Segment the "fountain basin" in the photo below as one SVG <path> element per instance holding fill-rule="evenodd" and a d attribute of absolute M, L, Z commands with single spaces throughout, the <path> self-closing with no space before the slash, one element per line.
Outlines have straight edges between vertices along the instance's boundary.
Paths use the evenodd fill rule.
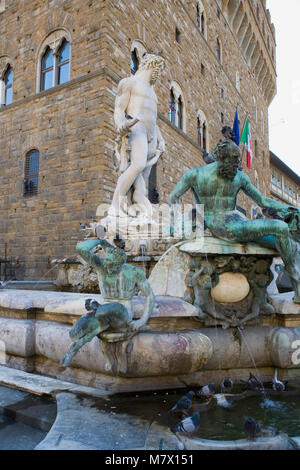
<path fill-rule="evenodd" d="M 148 323 L 150 330 L 140 332 L 129 341 L 111 344 L 103 343 L 97 338 L 83 346 L 74 358 L 71 367 L 64 368 L 58 363 L 70 346 L 69 329 L 84 311 L 85 299 L 92 296 L 88 294 L 74 294 L 70 293 L 2 290 L 0 294 L 0 330 L 1 362 L 13 368 L 44 374 L 78 384 L 100 387 L 115 391 L 129 391 L 173 388 L 202 384 L 224 378 L 225 370 L 234 380 L 247 379 L 250 371 L 255 371 L 254 362 L 263 380 L 268 381 L 272 379 L 275 367 L 279 368 L 279 379 L 288 380 L 300 378 L 300 361 L 297 354 L 297 343 L 300 339 L 300 319 L 298 315 L 293 315 L 293 327 L 277 326 L 280 322 L 285 325 L 284 315 L 280 313 L 273 318 L 265 317 L 260 326 L 249 326 L 242 331 L 247 344 L 237 333 L 236 329 L 227 329 L 206 327 L 199 321 L 196 308 L 181 299 L 165 296 L 157 297 L 154 312 Z M 141 316 L 145 299 L 137 296 L 133 302 L 135 319 Z M 102 301 L 101 295 L 93 295 L 98 301 Z"/>

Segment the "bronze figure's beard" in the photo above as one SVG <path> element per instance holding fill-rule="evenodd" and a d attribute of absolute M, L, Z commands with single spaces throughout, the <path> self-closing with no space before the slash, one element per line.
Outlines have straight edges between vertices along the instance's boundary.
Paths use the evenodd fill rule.
<path fill-rule="evenodd" d="M 226 163 L 228 164 L 226 164 L 219 162 L 218 173 L 218 175 L 225 179 L 228 179 L 229 181 L 233 181 L 237 173 L 237 167 L 234 165 Z"/>

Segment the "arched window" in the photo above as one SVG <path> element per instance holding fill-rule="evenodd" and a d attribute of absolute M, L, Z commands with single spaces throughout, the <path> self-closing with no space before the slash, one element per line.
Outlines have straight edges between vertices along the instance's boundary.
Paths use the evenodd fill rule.
<path fill-rule="evenodd" d="M 4 103 L 2 103 L 6 106 L 12 103 L 12 95 L 13 75 L 13 71 L 10 65 L 8 67 L 4 75 Z"/>
<path fill-rule="evenodd" d="M 170 93 L 170 122 L 180 129 L 185 130 L 185 109 L 183 96 L 181 90 L 179 86 L 176 82 L 172 82 Z"/>
<path fill-rule="evenodd" d="M 206 37 L 206 20 L 205 11 L 202 2 L 199 0 L 198 0 L 196 6 L 196 24 L 198 28 L 204 37 Z"/>
<path fill-rule="evenodd" d="M 198 28 L 201 29 L 201 15 L 199 5 L 197 2 L 196 9 L 196 23 Z"/>
<path fill-rule="evenodd" d="M 131 75 L 135 75 L 141 62 L 143 55 L 148 52 L 147 51 L 145 46 L 143 42 L 139 40 L 136 39 L 132 41 L 131 50 L 130 65 Z"/>
<path fill-rule="evenodd" d="M 183 129 L 183 105 L 181 95 L 178 99 L 178 112 L 177 110 L 178 118 L 178 127 L 181 129 Z"/>
<path fill-rule="evenodd" d="M 41 91 L 43 91 L 53 87 L 54 83 L 53 79 L 54 63 L 53 51 L 48 46 L 42 58 L 41 67 Z"/>
<path fill-rule="evenodd" d="M 131 75 L 135 75 L 136 71 L 138 70 L 139 62 L 137 55 L 137 52 L 135 48 L 131 53 Z"/>
<path fill-rule="evenodd" d="M 202 129 L 201 122 L 199 116 L 197 118 L 197 142 L 200 147 L 202 147 Z"/>
<path fill-rule="evenodd" d="M 39 49 L 38 61 L 37 92 L 44 91 L 61 84 L 68 82 L 70 79 L 70 64 L 71 56 L 70 35 L 64 28 L 59 30 L 56 30 L 46 37 L 42 43 Z"/>
<path fill-rule="evenodd" d="M 172 88 L 170 91 L 170 122 L 175 125 L 176 125 L 176 106 L 174 93 Z"/>
<path fill-rule="evenodd" d="M 70 49 L 70 43 L 68 42 L 64 39 L 62 44 L 58 52 L 57 57 L 57 84 L 62 84 L 68 81 L 69 81 Z"/>
<path fill-rule="evenodd" d="M 204 121 L 203 126 L 203 147 L 201 147 L 205 150 L 207 150 L 207 131 L 206 124 Z"/>
<path fill-rule="evenodd" d="M 24 191 L 24 195 L 34 195 L 38 193 L 38 184 L 39 162 L 39 152 L 36 150 L 31 150 L 26 154 L 25 165 Z"/>
<path fill-rule="evenodd" d="M 207 126 L 207 122 L 206 118 L 204 114 L 200 109 L 197 114 L 197 142 L 201 149 L 208 151 L 208 137 Z"/>
<path fill-rule="evenodd" d="M 255 158 L 258 159 L 258 142 L 259 141 L 255 140 Z"/>
<path fill-rule="evenodd" d="M 222 63 L 222 51 L 221 44 L 219 38 L 217 38 L 217 57 L 219 62 Z"/>

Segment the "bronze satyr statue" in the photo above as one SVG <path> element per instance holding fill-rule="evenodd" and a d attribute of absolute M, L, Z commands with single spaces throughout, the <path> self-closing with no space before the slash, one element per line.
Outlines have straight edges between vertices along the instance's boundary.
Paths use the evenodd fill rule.
<path fill-rule="evenodd" d="M 191 189 L 194 193 L 199 204 L 204 204 L 205 223 L 215 237 L 234 242 L 256 242 L 262 245 L 274 248 L 279 252 L 284 262 L 286 270 L 290 277 L 295 292 L 294 301 L 300 304 L 300 212 L 298 208 L 284 204 L 278 201 L 263 196 L 251 182 L 249 177 L 244 173 L 238 170 L 239 161 L 241 154 L 239 147 L 231 140 L 225 140 L 217 145 L 215 152 L 217 160 L 210 164 L 187 171 L 178 183 L 169 197 L 169 205 L 178 203 L 181 196 Z M 271 220 L 263 219 L 249 220 L 240 212 L 236 210 L 237 195 L 241 190 L 262 208 L 272 209 L 281 220 Z"/>
<path fill-rule="evenodd" d="M 131 337 L 146 324 L 153 310 L 155 297 L 146 276 L 142 270 L 126 263 L 126 254 L 124 250 L 114 247 L 104 239 L 88 239 L 77 244 L 77 252 L 87 263 L 95 269 L 98 275 L 100 289 L 104 302 L 103 306 L 94 300 L 88 299 L 85 306 L 89 313 L 82 316 L 71 329 L 69 333 L 73 343 L 69 351 L 60 362 L 64 366 L 68 366 L 79 349 L 85 344 L 97 336 L 102 340 L 109 342 L 123 341 Z M 140 319 L 133 321 L 132 300 L 137 291 L 146 297 L 146 303 L 144 313 Z M 91 251 L 100 244 L 105 254 L 105 258 Z"/>

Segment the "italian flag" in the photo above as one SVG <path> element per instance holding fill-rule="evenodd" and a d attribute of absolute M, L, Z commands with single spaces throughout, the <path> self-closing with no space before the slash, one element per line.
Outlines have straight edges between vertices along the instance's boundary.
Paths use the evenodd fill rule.
<path fill-rule="evenodd" d="M 240 141 L 246 145 L 247 151 L 247 166 L 250 170 L 253 156 L 252 141 L 250 124 L 247 116 L 246 120 L 242 135 Z"/>

